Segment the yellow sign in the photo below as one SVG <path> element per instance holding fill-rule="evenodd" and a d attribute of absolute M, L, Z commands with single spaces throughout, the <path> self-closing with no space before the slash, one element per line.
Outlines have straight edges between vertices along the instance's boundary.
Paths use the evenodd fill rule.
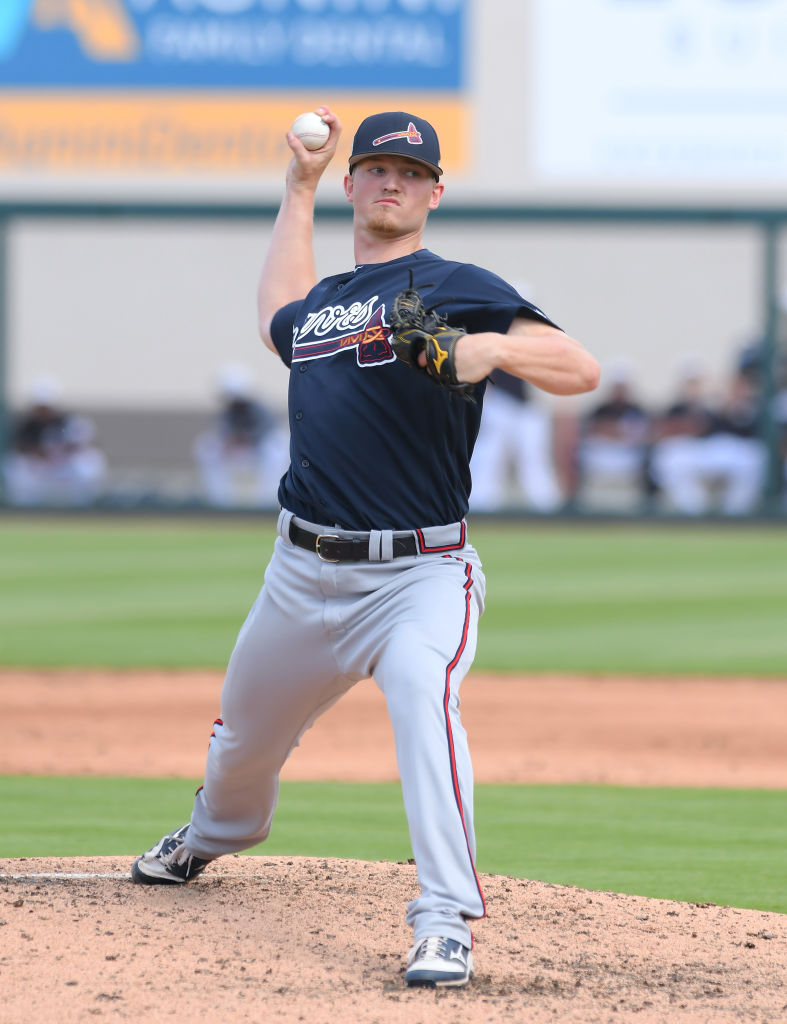
<path fill-rule="evenodd" d="M 210 173 L 259 175 L 265 172 L 280 172 L 291 156 L 284 135 L 297 115 L 324 101 L 340 116 L 344 127 L 338 158 L 346 164 L 356 126 L 369 114 L 387 110 L 408 110 L 427 118 L 435 126 L 441 142 L 442 164 L 447 173 L 466 168 L 469 158 L 469 111 L 456 95 L 377 95 L 360 101 L 356 93 L 330 96 L 291 94 L 270 99 L 262 95 L 242 92 L 105 93 L 61 92 L 55 95 L 0 90 L 0 172 L 21 168 L 40 173 Z"/>

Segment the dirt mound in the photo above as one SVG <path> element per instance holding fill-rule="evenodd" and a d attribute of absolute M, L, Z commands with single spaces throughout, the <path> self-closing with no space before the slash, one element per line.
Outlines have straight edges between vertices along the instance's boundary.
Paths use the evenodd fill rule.
<path fill-rule="evenodd" d="M 402 966 L 411 935 L 403 920 L 403 905 L 416 894 L 415 870 L 409 865 L 333 860 L 231 856 L 221 859 L 193 884 L 180 888 L 133 886 L 128 877 L 130 858 L 29 859 L 0 861 L 0 969 L 4 1024 L 85 1022 L 95 1016 L 134 1021 L 203 1020 L 373 1024 L 468 1024 L 478 1022 L 666 1022 L 778 1021 L 787 1014 L 787 916 L 602 893 L 482 874 L 489 916 L 475 927 L 476 978 L 468 989 L 452 992 L 407 989 Z"/>

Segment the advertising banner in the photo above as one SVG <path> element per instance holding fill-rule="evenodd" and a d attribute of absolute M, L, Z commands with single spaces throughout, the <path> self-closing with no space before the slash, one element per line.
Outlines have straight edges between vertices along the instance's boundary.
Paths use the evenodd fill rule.
<path fill-rule="evenodd" d="M 27 169 L 40 173 L 259 173 L 260 169 L 279 169 L 289 156 L 282 136 L 295 115 L 324 102 L 338 110 L 349 127 L 368 113 L 402 103 L 404 93 L 425 116 L 439 119 L 447 143 L 446 164 L 457 166 L 465 160 L 460 148 L 465 80 L 464 39 L 467 0 L 2 0 L 0 7 L 0 173 Z"/>

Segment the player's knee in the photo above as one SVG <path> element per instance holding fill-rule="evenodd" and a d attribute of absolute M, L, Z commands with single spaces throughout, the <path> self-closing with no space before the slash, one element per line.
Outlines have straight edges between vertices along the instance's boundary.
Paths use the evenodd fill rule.
<path fill-rule="evenodd" d="M 442 719 L 446 702 L 452 703 L 455 699 L 451 692 L 447 693 L 448 683 L 445 665 L 435 667 L 431 669 L 428 665 L 421 664 L 412 666 L 400 667 L 398 671 L 387 673 L 382 687 L 385 695 L 389 716 L 394 726 L 400 717 L 405 723 L 412 724 L 413 720 L 426 721 L 431 718 Z"/>

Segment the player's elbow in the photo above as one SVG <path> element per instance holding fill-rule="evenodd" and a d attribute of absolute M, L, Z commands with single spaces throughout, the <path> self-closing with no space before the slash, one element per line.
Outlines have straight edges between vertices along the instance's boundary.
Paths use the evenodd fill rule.
<path fill-rule="evenodd" d="M 584 353 L 585 358 L 578 370 L 580 385 L 577 393 L 586 393 L 594 390 L 599 386 L 601 375 L 601 370 L 598 361 L 588 353 Z"/>
<path fill-rule="evenodd" d="M 567 364 L 570 368 L 566 378 L 567 389 L 564 394 L 581 394 L 595 390 L 600 382 L 601 372 L 599 362 L 577 342 L 566 336 L 565 341 L 567 348 Z"/>
<path fill-rule="evenodd" d="M 271 336 L 271 329 L 272 317 L 260 314 L 258 317 L 258 332 L 261 339 L 265 346 L 272 351 L 277 352 Z"/>

